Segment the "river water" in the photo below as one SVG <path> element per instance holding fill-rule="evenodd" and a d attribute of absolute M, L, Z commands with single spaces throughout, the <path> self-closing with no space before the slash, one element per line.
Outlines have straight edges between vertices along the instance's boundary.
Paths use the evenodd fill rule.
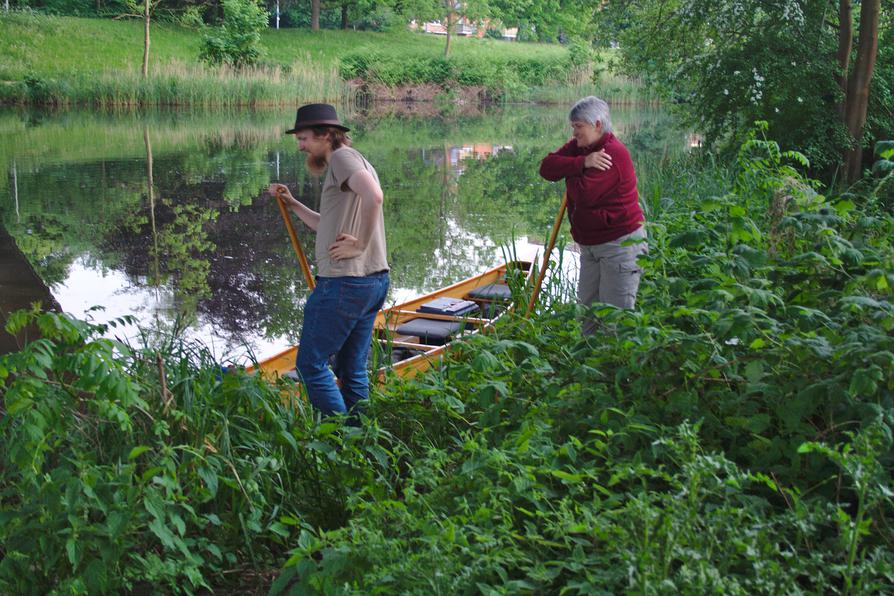
<path fill-rule="evenodd" d="M 0 112 L 0 222 L 63 310 L 77 317 L 102 321 L 133 314 L 143 331 L 158 338 L 176 332 L 203 341 L 219 358 L 243 361 L 249 352 L 261 359 L 297 341 L 307 289 L 275 202 L 262 192 L 272 180 L 288 184 L 294 195 L 314 209 L 319 203 L 320 181 L 307 174 L 293 138 L 281 134 L 293 122 L 294 111 L 282 109 L 258 111 L 51 112 L 7 109 Z M 399 301 L 449 284 L 505 261 L 507 253 L 531 259 L 548 236 L 563 188 L 537 177 L 539 159 L 568 139 L 567 107 L 454 108 L 440 114 L 430 105 L 402 106 L 384 103 L 366 109 L 343 109 L 355 145 L 378 170 L 386 198 L 384 207 L 392 285 L 389 302 Z M 686 137 L 661 110 L 617 107 L 612 110 L 616 133 L 632 151 L 641 185 L 658 163 L 687 147 Z M 313 235 L 295 218 L 295 225 L 306 254 L 313 255 Z M 133 338 L 137 326 L 117 329 L 116 333 Z"/>

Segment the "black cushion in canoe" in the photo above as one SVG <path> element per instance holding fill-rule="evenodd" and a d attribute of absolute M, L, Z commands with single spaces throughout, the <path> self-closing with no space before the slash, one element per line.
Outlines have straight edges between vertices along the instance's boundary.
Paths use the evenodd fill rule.
<path fill-rule="evenodd" d="M 441 297 L 435 299 L 420 306 L 417 310 L 418 312 L 457 316 L 466 316 L 475 313 L 479 310 L 478 305 L 474 302 L 457 298 L 449 297 Z"/>
<path fill-rule="evenodd" d="M 433 345 L 441 345 L 447 343 L 453 335 L 457 333 L 461 327 L 460 322 L 416 318 L 403 324 L 396 328 L 396 333 L 402 335 L 419 337 L 421 343 Z"/>
<path fill-rule="evenodd" d="M 467 295 L 473 299 L 477 299 L 497 301 L 510 301 L 512 297 L 511 290 L 508 285 L 500 283 L 495 283 L 479 287 L 472 290 Z"/>

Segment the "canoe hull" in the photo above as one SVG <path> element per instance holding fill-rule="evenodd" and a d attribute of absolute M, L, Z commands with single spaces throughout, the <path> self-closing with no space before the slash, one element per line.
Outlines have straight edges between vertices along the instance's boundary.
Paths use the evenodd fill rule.
<path fill-rule="evenodd" d="M 385 351 L 395 347 L 413 350 L 416 355 L 379 367 L 377 374 L 380 383 L 392 374 L 405 378 L 411 378 L 438 365 L 450 348 L 452 341 L 442 345 L 433 345 L 424 342 L 424 338 L 400 335 L 396 330 L 403 324 L 414 319 L 453 320 L 475 329 L 462 332 L 461 335 L 486 331 L 503 315 L 513 309 L 515 303 L 499 301 L 500 310 L 487 317 L 453 317 L 441 315 L 430 315 L 416 312 L 422 305 L 443 297 L 467 299 L 474 290 L 493 284 L 508 284 L 508 272 L 518 272 L 519 286 L 515 291 L 523 291 L 529 282 L 533 269 L 529 261 L 514 261 L 494 268 L 483 273 L 397 305 L 383 309 L 377 315 L 374 328 L 374 337 Z M 299 346 L 293 346 L 260 362 L 249 370 L 259 369 L 263 375 L 273 378 L 293 374 Z M 481 307 L 494 309 L 488 299 L 474 299 Z"/>

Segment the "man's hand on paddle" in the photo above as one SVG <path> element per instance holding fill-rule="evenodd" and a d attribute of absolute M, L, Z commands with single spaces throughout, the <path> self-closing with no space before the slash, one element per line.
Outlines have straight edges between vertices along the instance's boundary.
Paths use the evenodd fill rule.
<path fill-rule="evenodd" d="M 329 257 L 336 261 L 354 258 L 362 254 L 364 248 L 356 237 L 342 233 L 337 237 L 336 242 L 329 247 Z"/>
<path fill-rule="evenodd" d="M 276 183 L 271 183 L 266 191 L 275 198 L 283 200 L 283 204 L 299 217 L 312 230 L 316 231 L 319 224 L 320 217 L 319 213 L 309 208 L 293 197 L 289 190 L 284 184 Z"/>
<path fill-rule="evenodd" d="M 295 198 L 294 198 L 286 185 L 278 183 L 271 183 L 266 191 L 275 198 L 281 197 L 286 200 L 287 203 L 297 202 Z"/>

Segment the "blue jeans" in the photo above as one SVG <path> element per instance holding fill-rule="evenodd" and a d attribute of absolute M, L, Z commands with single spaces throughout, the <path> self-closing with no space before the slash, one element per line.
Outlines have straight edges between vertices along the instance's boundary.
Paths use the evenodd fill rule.
<path fill-rule="evenodd" d="M 319 277 L 315 288 L 307 300 L 304 311 L 304 319 L 296 365 L 311 404 L 325 415 L 350 412 L 359 401 L 367 398 L 369 381 L 367 362 L 376 315 L 384 303 L 389 285 L 388 271 L 361 277 Z M 328 362 L 334 356 L 334 376 Z M 341 382 L 341 388 L 336 384 L 335 374 Z"/>

